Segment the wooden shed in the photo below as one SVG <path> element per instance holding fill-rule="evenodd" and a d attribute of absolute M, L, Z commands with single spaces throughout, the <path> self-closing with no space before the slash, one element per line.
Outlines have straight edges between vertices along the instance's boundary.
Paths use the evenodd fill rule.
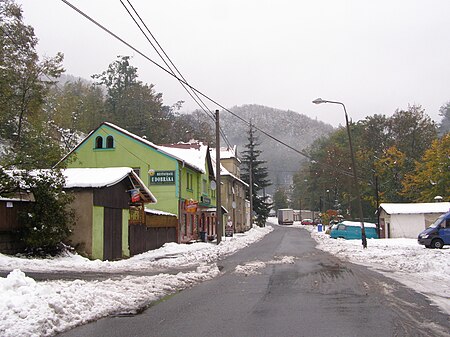
<path fill-rule="evenodd" d="M 144 204 L 151 203 L 156 203 L 156 199 L 132 169 L 127 167 L 117 167 L 113 168 L 74 168 L 66 169 L 62 172 L 66 178 L 65 188 L 74 194 L 75 198 L 71 206 L 76 212 L 76 223 L 69 241 L 79 252 L 93 259 L 114 260 L 130 256 L 130 252 L 135 250 L 129 238 L 129 233 L 133 231 L 129 227 L 141 224 L 145 221 L 144 210 Z M 130 216 L 130 209 L 135 218 L 133 222 Z"/>

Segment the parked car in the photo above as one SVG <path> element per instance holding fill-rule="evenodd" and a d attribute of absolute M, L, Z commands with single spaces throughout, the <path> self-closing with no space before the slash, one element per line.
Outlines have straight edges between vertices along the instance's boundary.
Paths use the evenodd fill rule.
<path fill-rule="evenodd" d="M 301 219 L 301 224 L 304 225 L 313 225 L 314 223 L 312 219 L 303 219 L 302 221 Z"/>
<path fill-rule="evenodd" d="M 419 234 L 418 239 L 418 243 L 425 246 L 427 248 L 443 248 L 444 245 L 450 245 L 450 211 L 441 216 L 429 227 Z"/>
<path fill-rule="evenodd" d="M 342 222 L 335 224 L 331 227 L 330 234 L 330 238 L 341 238 L 350 240 L 353 239 L 362 239 L 361 230 L 361 226 L 360 222 L 348 221 L 342 221 Z M 365 232 L 367 239 L 374 238 L 378 238 L 376 224 L 372 223 L 368 223 L 364 222 Z"/>

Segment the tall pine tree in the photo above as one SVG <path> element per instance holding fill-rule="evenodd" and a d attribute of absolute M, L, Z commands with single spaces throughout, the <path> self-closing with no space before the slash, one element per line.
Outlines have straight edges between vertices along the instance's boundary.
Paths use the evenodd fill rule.
<path fill-rule="evenodd" d="M 268 198 L 265 194 L 265 188 L 271 185 L 268 175 L 267 168 L 263 165 L 267 162 L 259 159 L 258 159 L 263 151 L 258 150 L 259 143 L 258 138 L 255 134 L 255 129 L 250 121 L 250 127 L 248 133 L 248 142 L 245 146 L 246 150 L 243 151 L 242 164 L 243 164 L 241 178 L 250 185 L 250 179 L 252 182 L 252 196 L 249 195 L 250 191 L 248 191 L 247 198 L 252 198 L 253 210 L 256 215 L 256 221 L 259 226 L 264 226 L 272 205 L 268 200 Z M 261 191 L 263 192 L 261 196 Z"/>

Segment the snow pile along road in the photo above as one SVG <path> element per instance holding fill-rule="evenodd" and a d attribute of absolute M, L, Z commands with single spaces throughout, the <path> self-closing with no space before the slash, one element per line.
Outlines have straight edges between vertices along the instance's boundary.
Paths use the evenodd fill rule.
<path fill-rule="evenodd" d="M 8 270 L 19 269 L 23 271 L 54 272 L 74 271 L 81 272 L 86 271 L 99 272 L 122 273 L 134 271 L 148 271 L 190 266 L 194 267 L 200 263 L 205 262 L 214 262 L 219 258 L 233 253 L 243 248 L 260 239 L 273 230 L 272 226 L 261 228 L 256 226 L 244 233 L 235 234 L 232 238 L 226 237 L 220 244 L 199 242 L 190 244 L 167 243 L 161 248 L 143 253 L 124 260 L 112 261 L 90 260 L 81 256 L 72 254 L 53 258 L 43 259 L 33 259 L 21 258 L 0 254 L 0 265 L 2 270 Z"/>
<path fill-rule="evenodd" d="M 103 261 L 91 261 L 76 255 L 50 259 L 23 259 L 0 254 L 0 265 L 15 269 L 5 278 L 0 278 L 0 337 L 27 336 L 51 336 L 79 325 L 113 314 L 134 314 L 151 303 L 167 295 L 192 286 L 200 282 L 211 279 L 220 273 L 215 262 L 219 258 L 232 253 L 260 239 L 272 230 L 272 227 L 260 228 L 256 227 L 245 233 L 236 235 L 232 238 L 227 238 L 219 244 L 197 243 L 189 245 L 167 244 L 160 249 L 144 253 L 126 260 L 113 262 Z M 67 270 L 121 273 L 145 269 L 149 271 L 175 267 L 186 267 L 186 265 L 193 266 L 193 271 L 179 273 L 175 275 L 164 273 L 153 276 L 132 276 L 120 277 L 116 274 L 113 278 L 101 281 L 88 281 L 82 280 L 37 282 L 19 269 L 34 271 L 63 271 Z"/>

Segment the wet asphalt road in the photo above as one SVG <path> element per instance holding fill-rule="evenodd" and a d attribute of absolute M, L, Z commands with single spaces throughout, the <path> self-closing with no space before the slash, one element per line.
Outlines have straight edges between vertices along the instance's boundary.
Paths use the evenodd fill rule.
<path fill-rule="evenodd" d="M 79 327 L 60 335 L 65 337 L 74 336 L 174 336 L 178 337 L 246 336 L 341 336 L 345 337 L 358 336 L 449 336 L 450 326 L 448 316 L 440 312 L 425 298 L 402 285 L 364 267 L 341 261 L 329 254 L 315 249 L 315 242 L 306 230 L 295 228 L 275 226 L 275 230 L 260 241 L 219 262 L 222 272 L 219 277 L 169 297 L 135 316 L 127 317 L 110 317 Z M 279 259 L 285 256 L 295 256 L 294 264 L 268 264 L 256 274 L 241 274 L 235 272 L 235 266 L 257 261 L 267 262 Z"/>

